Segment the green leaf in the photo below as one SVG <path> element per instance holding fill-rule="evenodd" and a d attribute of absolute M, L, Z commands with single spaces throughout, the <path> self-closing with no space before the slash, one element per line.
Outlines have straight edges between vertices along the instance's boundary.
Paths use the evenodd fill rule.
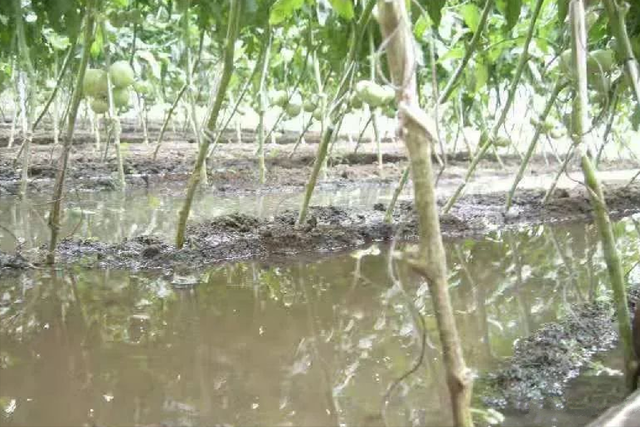
<path fill-rule="evenodd" d="M 499 0 L 497 3 L 498 8 L 504 16 L 506 20 L 506 30 L 509 31 L 513 28 L 518 21 L 522 7 L 522 0 Z"/>
<path fill-rule="evenodd" d="M 277 0 L 272 7 L 270 12 L 269 23 L 272 25 L 277 25 L 281 23 L 292 16 L 294 12 L 302 7 L 304 3 L 304 0 Z"/>
<path fill-rule="evenodd" d="M 481 11 L 474 3 L 468 3 L 461 6 L 460 12 L 466 25 L 475 33 L 477 31 L 479 24 L 481 15 Z"/>
<path fill-rule="evenodd" d="M 440 22 L 442 17 L 442 10 L 447 0 L 428 0 L 426 6 L 427 11 L 430 17 L 433 21 L 436 27 L 440 26 Z"/>
<path fill-rule="evenodd" d="M 332 7 L 337 13 L 341 17 L 347 20 L 353 19 L 354 15 L 354 10 L 352 0 L 329 0 Z"/>
<path fill-rule="evenodd" d="M 56 32 L 50 29 L 44 29 L 43 33 L 49 44 L 56 50 L 66 50 L 70 46 L 70 42 L 67 36 L 57 34 Z"/>
<path fill-rule="evenodd" d="M 558 19 L 561 24 L 563 24 L 566 18 L 567 17 L 568 11 L 569 0 L 558 0 Z"/>
<path fill-rule="evenodd" d="M 475 93 L 479 92 L 487 83 L 489 79 L 489 70 L 487 65 L 483 62 L 477 62 L 475 69 Z"/>
<path fill-rule="evenodd" d="M 95 59 L 96 58 L 102 53 L 104 40 L 103 41 L 103 36 L 102 31 L 97 31 L 93 42 L 91 46 L 90 51 L 91 57 Z"/>
<path fill-rule="evenodd" d="M 438 59 L 438 63 L 441 63 L 450 60 L 460 59 L 464 57 L 466 51 L 463 47 L 459 46 L 448 51 Z"/>
<path fill-rule="evenodd" d="M 422 39 L 425 32 L 428 28 L 429 28 L 430 24 L 429 20 L 426 18 L 424 14 L 421 14 L 419 18 L 417 20 L 413 28 L 413 32 L 415 37 L 420 40 Z"/>

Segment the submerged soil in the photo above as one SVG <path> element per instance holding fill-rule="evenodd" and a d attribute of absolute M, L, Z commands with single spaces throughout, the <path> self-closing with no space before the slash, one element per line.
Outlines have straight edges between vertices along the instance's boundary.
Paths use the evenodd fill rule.
<path fill-rule="evenodd" d="M 241 213 L 223 216 L 188 226 L 185 248 L 178 250 L 170 243 L 171 236 L 141 236 L 113 244 L 93 240 L 67 239 L 59 243 L 57 262 L 95 268 L 154 269 L 188 274 L 191 269 L 221 262 L 250 259 L 275 260 L 327 253 L 357 247 L 370 242 L 416 238 L 417 220 L 411 202 L 400 201 L 391 224 L 384 222 L 385 205 L 380 203 L 365 208 L 311 207 L 307 222 L 296 228 L 297 211 L 288 210 L 267 219 Z M 562 321 L 546 325 L 531 336 L 518 342 L 514 354 L 485 384 L 493 393 L 486 401 L 493 406 L 527 410 L 531 404 L 552 405 L 563 392 L 566 383 L 594 353 L 611 348 L 617 340 L 610 305 L 594 303 L 574 308 Z M 442 233 L 448 239 L 481 236 L 493 231 L 545 223 L 592 220 L 592 208 L 587 194 L 580 185 L 559 188 L 547 203 L 543 204 L 544 189 L 530 188 L 519 191 L 508 214 L 504 213 L 505 191 L 468 190 L 449 214 L 441 216 Z M 230 142 L 220 145 L 208 167 L 215 192 L 275 192 L 304 186 L 315 157 L 316 143 L 309 137 L 310 144 L 304 145 L 290 158 L 291 144 L 268 145 L 268 182 L 263 187 L 257 184 L 257 167 L 253 144 Z M 395 143 L 383 143 L 384 168 L 380 170 L 371 144 L 365 144 L 359 153 L 353 155 L 353 145 L 343 141 L 336 146 L 327 175 L 321 186 L 356 186 L 364 182 L 395 184 L 407 162 L 402 147 Z M 197 148 L 196 144 L 169 140 L 161 149 L 158 159 L 153 159 L 153 146 L 130 144 L 124 146 L 127 181 L 130 186 L 148 186 L 167 181 L 186 182 Z M 88 144 L 77 145 L 72 154 L 68 188 L 82 190 L 115 190 L 115 156 L 110 152 L 105 162 L 89 143 L 91 136 L 81 135 Z M 640 212 L 640 183 L 605 182 L 607 203 L 612 219 L 620 218 Z M 32 158 L 30 191 L 48 193 L 52 187 L 57 154 L 48 145 L 36 145 Z M 0 253 L 0 274 L 43 266 L 45 247 L 11 254 Z M 0 197 L 17 193 L 20 170 L 12 165 L 18 149 L 0 148 Z M 464 175 L 469 155 L 461 154 L 452 158 L 439 183 L 439 204 L 443 204 Z M 482 163 L 478 174 L 491 186 L 513 175 L 520 161 L 518 156 L 503 156 L 504 168 L 493 158 Z M 529 172 L 534 176 L 556 171 L 558 163 L 540 156 L 534 160 Z M 601 165 L 603 170 L 629 169 L 636 167 L 632 162 L 620 161 Z M 636 290 L 631 297 L 636 302 L 640 293 Z M 293 138 L 285 137 L 282 142 L 292 142 Z M 577 165 L 572 163 L 570 170 L 577 170 Z M 140 142 L 137 135 L 131 142 Z"/>
<path fill-rule="evenodd" d="M 305 253 L 326 253 L 360 246 L 373 241 L 385 241 L 393 239 L 414 239 L 417 232 L 417 221 L 411 202 L 400 202 L 391 224 L 384 222 L 385 206 L 379 203 L 368 209 L 352 209 L 329 206 L 311 208 L 306 223 L 296 228 L 297 211 L 289 210 L 270 218 L 262 219 L 241 213 L 222 216 L 188 227 L 185 247 L 179 250 L 167 241 L 155 236 L 142 236 L 112 244 L 88 240 L 66 239 L 59 244 L 57 260 L 63 263 L 80 263 L 87 267 L 141 269 L 175 269 L 190 268 L 220 262 L 244 259 L 275 259 Z M 480 236 L 497 229 L 514 228 L 536 224 L 565 221 L 590 221 L 592 209 L 585 190 L 576 189 L 572 191 L 561 190 L 546 204 L 542 203 L 543 191 L 523 191 L 515 198 L 513 207 L 509 214 L 504 214 L 505 195 L 499 193 L 464 196 L 451 212 L 441 217 L 441 226 L 444 237 L 451 238 Z M 620 218 L 640 211 L 640 183 L 629 186 L 608 188 L 607 202 L 612 218 Z M 41 249 L 17 255 L 3 255 L 0 259 L 2 269 L 24 268 L 42 264 L 45 250 Z"/>
<path fill-rule="evenodd" d="M 58 260 L 65 263 L 81 262 L 87 266 L 133 268 L 180 268 L 238 259 L 283 257 L 306 252 L 329 252 L 358 246 L 371 241 L 382 241 L 394 238 L 410 239 L 415 237 L 417 224 L 411 203 L 400 201 L 392 225 L 383 222 L 385 206 L 381 202 L 367 208 L 313 207 L 305 225 L 295 228 L 297 212 L 288 211 L 267 219 L 238 214 L 217 218 L 189 227 L 185 249 L 177 250 L 167 240 L 152 236 L 139 237 L 114 244 L 93 241 L 67 239 L 60 244 Z M 446 237 L 479 236 L 495 229 L 558 221 L 590 220 L 592 208 L 582 187 L 572 182 L 559 188 L 547 204 L 542 205 L 543 189 L 549 184 L 543 179 L 523 187 L 517 194 L 512 209 L 505 215 L 505 184 L 510 182 L 520 162 L 519 156 L 506 154 L 500 161 L 491 157 L 481 163 L 475 178 L 451 213 L 441 216 L 442 230 Z M 218 147 L 207 166 L 212 187 L 200 189 L 227 194 L 251 192 L 269 193 L 303 189 L 314 162 L 318 135 L 307 134 L 308 143 L 304 144 L 291 156 L 295 135 L 283 135 L 277 144 L 267 144 L 267 183 L 259 186 L 255 147 L 249 132 L 241 144 L 228 135 Z M 339 141 L 333 149 L 327 172 L 317 187 L 349 187 L 365 183 L 395 185 L 407 163 L 403 146 L 387 140 L 382 146 L 383 168 L 378 167 L 374 144 L 365 143 L 354 153 L 355 142 Z M 174 141 L 180 135 L 168 134 L 156 160 L 154 154 L 155 145 L 138 143 L 123 144 L 125 172 L 129 186 L 152 186 L 165 181 L 187 182 L 197 150 L 197 144 Z M 88 142 L 86 133 L 81 131 L 71 155 L 67 186 L 70 190 L 90 191 L 115 189 L 116 158 L 112 148 L 106 158 Z M 49 194 L 53 185 L 59 148 L 35 143 L 31 157 L 30 192 Z M 621 217 L 640 211 L 640 184 L 625 186 L 625 182 L 609 182 L 607 201 L 612 216 Z M 441 206 L 462 180 L 469 161 L 469 154 L 459 153 L 451 157 L 438 183 L 439 202 Z M 12 164 L 19 148 L 0 148 L 0 196 L 17 194 L 21 170 Z M 39 266 L 42 262 L 44 249 L 16 255 L 1 254 L 0 261 L 1 270 Z M 553 159 L 540 156 L 532 160 L 529 178 L 543 177 L 548 181 L 559 165 Z M 600 165 L 602 170 L 620 170 L 634 167 L 633 161 L 620 160 Z M 137 141 L 135 132 L 126 126 L 122 141 Z M 573 162 L 568 169 L 575 171 L 578 165 Z"/>
<path fill-rule="evenodd" d="M 483 381 L 482 386 L 491 390 L 490 397 L 485 398 L 486 403 L 503 409 L 507 407 L 522 411 L 528 411 L 533 407 L 562 407 L 562 400 L 568 380 L 577 376 L 580 369 L 591 360 L 594 354 L 613 349 L 618 342 L 618 334 L 614 316 L 614 308 L 610 302 L 596 301 L 574 307 L 562 320 L 544 325 L 533 334 L 516 343 L 513 356 L 496 371 Z M 629 303 L 631 313 L 640 300 L 640 284 L 629 289 Z"/>

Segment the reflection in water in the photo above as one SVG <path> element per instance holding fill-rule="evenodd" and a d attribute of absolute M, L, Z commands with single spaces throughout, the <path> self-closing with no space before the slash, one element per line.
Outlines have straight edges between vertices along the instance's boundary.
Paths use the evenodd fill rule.
<path fill-rule="evenodd" d="M 198 284 L 192 287 L 172 286 L 173 276 L 164 273 L 70 269 L 65 271 L 39 270 L 0 279 L 0 424 L 9 426 L 68 425 L 93 424 L 103 426 L 164 424 L 171 425 L 381 425 L 382 398 L 390 384 L 413 366 L 420 353 L 422 334 L 408 304 L 412 304 L 424 317 L 427 339 L 424 360 L 418 371 L 394 388 L 384 414 L 387 425 L 444 425 L 448 420 L 448 397 L 443 376 L 436 325 L 426 285 L 402 264 L 396 264 L 393 272 L 403 286 L 392 285 L 388 268 L 389 247 L 381 245 L 379 249 L 284 265 L 250 262 L 224 265 L 195 273 Z M 458 241 L 447 244 L 452 298 L 468 363 L 481 374 L 490 370 L 503 358 L 511 355 L 513 342 L 570 309 L 571 304 L 606 294 L 606 274 L 599 250 L 593 250 L 597 237 L 594 226 L 581 224 L 559 228 L 534 227 L 520 233 L 497 234 L 482 241 Z M 615 225 L 626 270 L 640 258 L 639 238 L 630 220 Z M 585 410 L 570 416 L 552 410 L 510 418 L 511 425 L 554 425 L 562 414 L 563 425 L 592 415 Z M 604 404 L 601 397 L 588 408 L 595 414 Z M 637 267 L 629 274 L 637 282 L 640 271 Z"/>
<path fill-rule="evenodd" d="M 175 232 L 178 212 L 183 202 L 184 188 L 179 186 L 164 186 L 151 189 L 132 188 L 123 193 L 111 191 L 75 193 L 71 192 L 66 201 L 61 234 L 64 238 L 72 235 L 77 238 L 95 238 L 101 241 L 113 243 L 141 235 L 171 236 Z M 297 209 L 301 202 L 303 193 L 300 189 L 289 193 L 264 195 L 251 193 L 244 195 L 219 193 L 209 189 L 203 191 L 194 201 L 190 221 L 195 223 L 221 215 L 239 212 L 260 217 L 266 217 L 280 213 L 287 209 Z M 16 234 L 17 238 L 23 240 L 27 249 L 48 242 L 49 232 L 46 219 L 50 206 L 50 196 L 34 194 L 21 203 L 16 197 L 0 197 L 0 225 Z M 320 188 L 314 194 L 313 205 L 331 205 L 345 207 L 371 207 L 375 202 L 389 200 L 393 188 L 374 185 L 337 190 Z M 0 227 L 0 250 L 10 252 L 15 251 L 16 241 Z"/>

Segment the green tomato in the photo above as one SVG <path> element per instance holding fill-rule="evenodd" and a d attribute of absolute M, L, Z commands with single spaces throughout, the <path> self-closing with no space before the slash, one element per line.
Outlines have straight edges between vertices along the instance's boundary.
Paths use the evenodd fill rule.
<path fill-rule="evenodd" d="M 295 93 L 291 98 L 285 107 L 285 110 L 289 117 L 295 117 L 299 115 L 302 109 L 302 99 L 299 93 Z"/>
<path fill-rule="evenodd" d="M 601 49 L 590 52 L 587 61 L 587 68 L 589 73 L 606 73 L 611 71 L 616 64 L 615 59 L 615 52 L 611 49 Z"/>
<path fill-rule="evenodd" d="M 607 75 L 598 71 L 588 72 L 588 81 L 589 85 L 599 93 L 606 96 L 610 89 L 611 84 L 610 79 Z"/>
<path fill-rule="evenodd" d="M 533 116 L 532 116 L 529 121 L 532 126 L 537 127 L 539 124 L 540 123 L 537 117 Z"/>
<path fill-rule="evenodd" d="M 109 109 L 108 101 L 106 99 L 100 98 L 95 98 L 91 101 L 90 105 L 91 109 L 97 114 L 102 114 L 106 113 Z"/>
<path fill-rule="evenodd" d="M 310 100 L 306 100 L 303 105 L 303 110 L 308 113 L 313 113 L 317 107 L 317 105 L 311 101 Z"/>
<path fill-rule="evenodd" d="M 116 88 L 113 92 L 113 97 L 114 105 L 119 108 L 129 107 L 130 103 L 130 90 L 127 88 Z"/>
<path fill-rule="evenodd" d="M 512 143 L 511 142 L 507 137 L 503 136 L 499 136 L 495 138 L 494 144 L 495 146 L 500 147 L 506 147 L 510 145 Z"/>
<path fill-rule="evenodd" d="M 573 77 L 575 68 L 573 65 L 573 61 L 572 52 L 569 48 L 563 52 L 560 56 L 559 64 L 561 72 L 565 77 Z"/>
<path fill-rule="evenodd" d="M 117 61 L 110 66 L 109 71 L 109 75 L 111 79 L 112 84 L 117 88 L 124 88 L 128 87 L 134 83 L 135 79 L 134 71 L 133 70 L 127 61 Z"/>
<path fill-rule="evenodd" d="M 371 107 L 377 107 L 389 104 L 394 99 L 394 93 L 393 89 L 387 86 L 383 87 L 371 81 L 363 80 L 356 83 L 356 94 L 360 99 Z"/>
<path fill-rule="evenodd" d="M 271 105 L 282 107 L 284 107 L 287 102 L 288 98 L 288 95 L 286 91 L 282 90 L 277 90 L 272 93 L 270 97 L 271 99 Z"/>
<path fill-rule="evenodd" d="M 320 108 L 316 108 L 313 113 L 312 116 L 315 120 L 319 121 L 322 120 L 323 116 L 322 111 Z"/>
<path fill-rule="evenodd" d="M 135 82 L 133 86 L 135 91 L 141 95 L 148 95 L 152 93 L 153 89 L 152 85 L 149 81 L 145 80 L 142 81 L 136 82 Z"/>
<path fill-rule="evenodd" d="M 108 88 L 107 74 L 104 70 L 94 69 L 87 69 L 84 76 L 83 85 L 83 92 L 85 96 L 89 96 L 93 97 L 104 96 L 107 94 Z"/>
<path fill-rule="evenodd" d="M 558 129 L 553 129 L 549 134 L 549 135 L 551 138 L 556 140 L 562 138 L 564 135 L 564 133 Z"/>
<path fill-rule="evenodd" d="M 361 109 L 363 105 L 363 101 L 362 100 L 357 94 L 353 93 L 350 98 L 349 103 L 352 108 L 358 110 L 356 109 Z"/>

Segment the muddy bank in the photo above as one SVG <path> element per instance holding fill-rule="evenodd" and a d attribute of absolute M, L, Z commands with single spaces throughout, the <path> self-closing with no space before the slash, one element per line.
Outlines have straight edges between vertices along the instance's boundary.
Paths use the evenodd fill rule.
<path fill-rule="evenodd" d="M 417 223 L 411 202 L 403 202 L 398 206 L 392 225 L 384 222 L 385 206 L 379 203 L 369 209 L 348 209 L 337 207 L 312 207 L 307 221 L 302 227 L 296 228 L 297 211 L 289 210 L 269 219 L 260 219 L 249 215 L 237 214 L 223 216 L 188 227 L 186 247 L 177 251 L 168 240 L 174 236 L 164 236 L 167 241 L 154 236 L 143 236 L 112 244 L 88 240 L 65 239 L 59 246 L 57 260 L 63 263 L 78 263 L 87 267 L 143 269 L 171 269 L 190 268 L 220 262 L 244 259 L 273 259 L 308 253 L 327 253 L 357 247 L 369 242 L 394 239 L 411 240 L 416 237 Z M 580 189 L 569 191 L 561 191 L 546 205 L 542 205 L 543 191 L 523 191 L 515 200 L 513 209 L 508 215 L 504 214 L 505 194 L 468 195 L 462 198 L 450 213 L 441 217 L 442 233 L 447 238 L 478 237 L 495 230 L 563 221 L 590 221 L 592 211 L 587 195 Z M 612 187 L 607 190 L 607 202 L 612 218 L 619 218 L 640 212 L 640 183 L 629 187 Z M 22 253 L 28 263 L 2 261 L 6 270 L 42 265 L 45 247 L 41 249 Z"/>
<path fill-rule="evenodd" d="M 532 335 L 516 343 L 513 356 L 496 371 L 480 381 L 480 388 L 490 396 L 484 399 L 487 404 L 502 409 L 506 408 L 527 411 L 535 407 L 563 408 L 563 396 L 568 380 L 577 376 L 581 368 L 590 361 L 595 354 L 614 348 L 618 339 L 612 302 L 599 301 L 584 304 L 569 310 L 565 318 L 557 322 L 544 325 Z M 632 309 L 640 302 L 640 286 L 636 285 L 629 290 L 629 302 Z"/>

